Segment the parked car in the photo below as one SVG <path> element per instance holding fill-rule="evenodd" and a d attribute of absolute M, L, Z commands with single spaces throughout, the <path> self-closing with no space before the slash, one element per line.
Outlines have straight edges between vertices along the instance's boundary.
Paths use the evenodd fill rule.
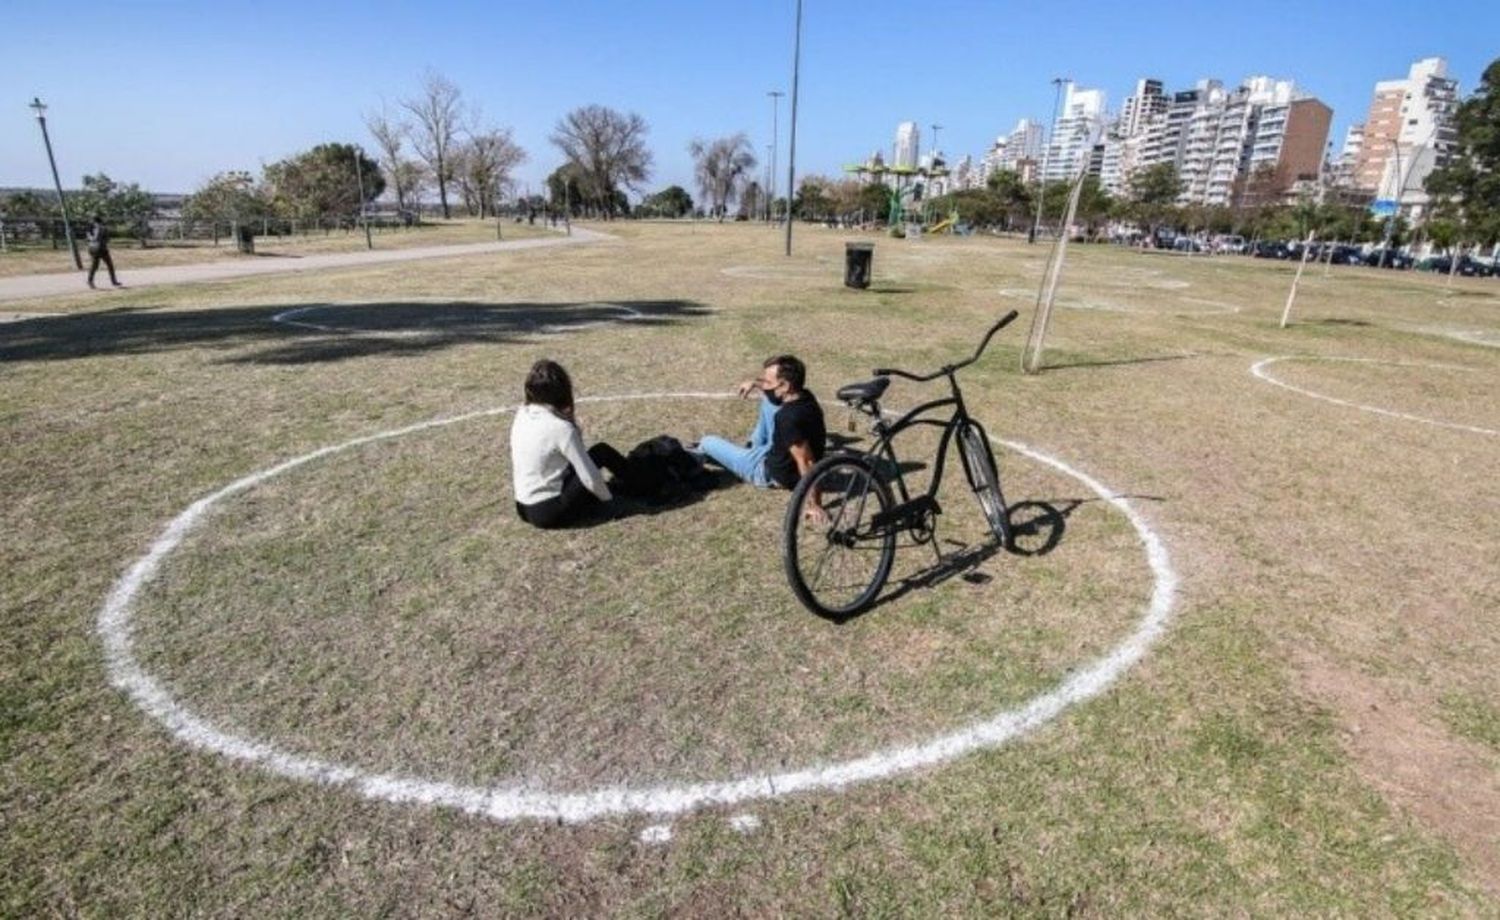
<path fill-rule="evenodd" d="M 1244 254 L 1247 250 L 1247 244 L 1242 236 L 1233 235 L 1219 237 L 1214 245 L 1214 251 L 1225 254 Z"/>
<path fill-rule="evenodd" d="M 1468 255 L 1459 258 L 1456 274 L 1468 277 L 1489 277 L 1495 270 L 1487 263 L 1476 259 Z M 1418 270 L 1447 274 L 1452 271 L 1453 261 L 1451 255 L 1430 256 L 1420 261 L 1416 266 Z"/>
<path fill-rule="evenodd" d="M 1343 265 L 1357 265 L 1362 263 L 1363 255 L 1360 247 L 1346 244 L 1334 245 L 1332 252 L 1328 255 L 1328 259 L 1332 264 Z"/>
<path fill-rule="evenodd" d="M 1194 238 L 1185 236 L 1178 236 L 1172 243 L 1171 248 L 1175 251 L 1193 253 L 1204 252 L 1203 246 Z"/>
<path fill-rule="evenodd" d="M 1257 258 L 1267 258 L 1284 260 L 1290 258 L 1290 251 L 1285 242 L 1269 240 L 1262 240 L 1255 243 L 1251 254 Z"/>
<path fill-rule="evenodd" d="M 1365 255 L 1364 262 L 1365 266 L 1378 267 L 1383 264 L 1385 268 L 1403 270 L 1412 268 L 1414 261 L 1411 256 L 1396 249 L 1375 249 Z"/>

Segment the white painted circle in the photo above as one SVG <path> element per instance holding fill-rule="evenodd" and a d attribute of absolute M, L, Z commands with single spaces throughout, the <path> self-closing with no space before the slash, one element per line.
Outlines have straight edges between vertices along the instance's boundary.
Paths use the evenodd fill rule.
<path fill-rule="evenodd" d="M 1130 521 L 1144 546 L 1154 585 L 1145 613 L 1122 642 L 1104 655 L 1073 670 L 1065 681 L 1025 704 L 918 743 L 884 749 L 846 761 L 725 780 L 635 787 L 619 786 L 567 793 L 510 785 L 483 787 L 372 771 L 283 750 L 271 742 L 236 735 L 193 713 L 140 665 L 132 649 L 131 606 L 136 595 L 214 505 L 283 473 L 351 448 L 467 421 L 511 413 L 516 407 L 502 407 L 441 418 L 358 438 L 317 450 L 240 478 L 189 506 L 169 523 L 144 556 L 135 561 L 113 586 L 97 616 L 110 680 L 153 718 L 187 744 L 300 781 L 348 786 L 369 799 L 442 806 L 501 821 L 527 818 L 579 822 L 603 816 L 637 813 L 671 815 L 710 805 L 735 803 L 813 790 L 830 790 L 936 765 L 977 750 L 996 746 L 1046 724 L 1069 706 L 1100 694 L 1139 661 L 1167 628 L 1174 606 L 1178 580 L 1163 542 L 1128 500 L 1067 463 L 1022 444 L 991 437 L 991 441 L 1077 479 Z M 585 397 L 580 402 L 608 402 L 653 399 L 726 399 L 729 394 L 686 392 Z"/>
<path fill-rule="evenodd" d="M 1266 370 L 1273 363 L 1296 360 L 1315 360 L 1373 364 L 1386 366 L 1468 371 L 1473 369 L 1455 365 L 1428 363 L 1416 363 L 1394 362 L 1368 358 L 1303 355 L 1287 355 L 1262 359 L 1251 366 L 1249 371 L 1257 378 L 1296 393 L 1334 404 L 1388 417 L 1417 422 L 1433 426 L 1482 434 L 1500 436 L 1500 431 L 1481 427 L 1443 421 L 1380 407 L 1357 403 L 1293 385 L 1275 378 Z"/>

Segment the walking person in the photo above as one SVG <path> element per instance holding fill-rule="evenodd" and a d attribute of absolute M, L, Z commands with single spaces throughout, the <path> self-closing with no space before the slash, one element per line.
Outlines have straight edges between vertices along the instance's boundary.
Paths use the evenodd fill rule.
<path fill-rule="evenodd" d="M 614 447 L 602 442 L 585 449 L 581 428 L 577 421 L 571 380 L 563 366 L 546 359 L 535 362 L 524 383 L 524 405 L 516 411 L 511 430 L 512 475 L 517 514 L 524 521 L 545 530 L 573 524 L 611 501 L 613 496 L 599 468 L 607 469 L 617 481 L 625 477 L 629 462 Z"/>
<path fill-rule="evenodd" d="M 110 231 L 97 212 L 92 218 L 86 237 L 87 247 L 91 260 L 87 278 L 88 286 L 92 289 L 96 287 L 94 280 L 98 268 L 101 262 L 108 268 L 111 284 L 116 287 L 124 286 L 118 281 L 109 248 Z"/>

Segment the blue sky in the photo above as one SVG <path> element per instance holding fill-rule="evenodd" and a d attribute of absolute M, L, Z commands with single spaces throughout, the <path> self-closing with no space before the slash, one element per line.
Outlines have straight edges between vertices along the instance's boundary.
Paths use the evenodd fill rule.
<path fill-rule="evenodd" d="M 560 115 L 579 104 L 598 103 L 641 113 L 650 125 L 656 167 L 648 191 L 676 182 L 693 190 L 687 142 L 744 129 L 763 156 L 771 133 L 770 89 L 790 90 L 794 0 L 773 0 L 737 5 L 652 0 L 573 2 L 308 3 L 279 0 L 198 3 L 73 0 L 64 5 L 12 1 L 0 7 L 0 56 L 7 73 L 0 112 L 0 186 L 51 184 L 29 102 L 37 94 L 50 106 L 49 125 L 66 185 L 95 170 L 160 191 L 189 191 L 218 170 L 252 169 L 325 140 L 369 142 L 360 116 L 414 92 L 427 66 L 453 79 L 491 124 L 510 127 L 531 156 L 518 178 L 535 188 L 560 159 L 546 138 Z M 942 126 L 940 145 L 951 156 L 978 154 L 1020 117 L 1049 118 L 1055 74 L 1106 90 L 1115 110 L 1140 76 L 1161 77 L 1171 91 L 1214 76 L 1232 85 L 1252 73 L 1289 78 L 1333 107 L 1336 148 L 1348 123 L 1362 119 L 1375 80 L 1402 77 L 1413 59 L 1445 56 L 1466 94 L 1500 51 L 1500 15 L 1491 3 L 1459 2 L 1430 7 L 1380 0 L 1352 4 L 1307 0 L 1205 4 L 805 1 L 797 171 L 831 173 L 879 148 L 888 150 L 898 121 L 914 121 Z M 780 169 L 784 185 L 788 98 L 782 105 Z"/>

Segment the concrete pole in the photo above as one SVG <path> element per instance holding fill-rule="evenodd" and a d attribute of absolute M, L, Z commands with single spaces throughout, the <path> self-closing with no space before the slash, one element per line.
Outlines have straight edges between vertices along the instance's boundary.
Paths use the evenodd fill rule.
<path fill-rule="evenodd" d="M 1034 242 L 1039 231 L 1044 205 L 1046 174 L 1049 163 L 1051 143 L 1055 139 L 1052 135 L 1057 121 L 1060 104 L 1061 87 L 1065 82 L 1069 82 L 1067 78 L 1059 77 L 1051 81 L 1055 88 L 1054 108 L 1052 120 L 1047 129 L 1047 133 L 1044 137 L 1044 156 L 1039 176 L 1038 189 L 1038 197 L 1035 209 L 1034 224 L 1029 242 Z"/>
<path fill-rule="evenodd" d="M 71 229 L 71 222 L 67 202 L 63 192 L 45 119 L 46 106 L 40 101 L 39 97 L 34 97 L 33 103 L 29 105 L 35 112 L 42 134 L 61 208 L 65 234 L 76 267 L 80 272 L 83 268 L 77 244 Z"/>
<path fill-rule="evenodd" d="M 786 93 L 779 91 L 770 91 L 766 94 L 771 97 L 773 104 L 773 137 L 770 152 L 770 161 L 768 201 L 766 212 L 768 222 L 774 219 L 774 206 L 776 185 L 777 151 L 779 124 L 779 99 L 783 97 Z"/>
<path fill-rule="evenodd" d="M 1283 329 L 1288 325 L 1290 315 L 1295 299 L 1299 283 L 1307 263 L 1307 256 L 1311 245 L 1316 239 L 1316 230 L 1308 234 L 1305 240 L 1299 265 L 1284 308 L 1279 327 Z"/>

